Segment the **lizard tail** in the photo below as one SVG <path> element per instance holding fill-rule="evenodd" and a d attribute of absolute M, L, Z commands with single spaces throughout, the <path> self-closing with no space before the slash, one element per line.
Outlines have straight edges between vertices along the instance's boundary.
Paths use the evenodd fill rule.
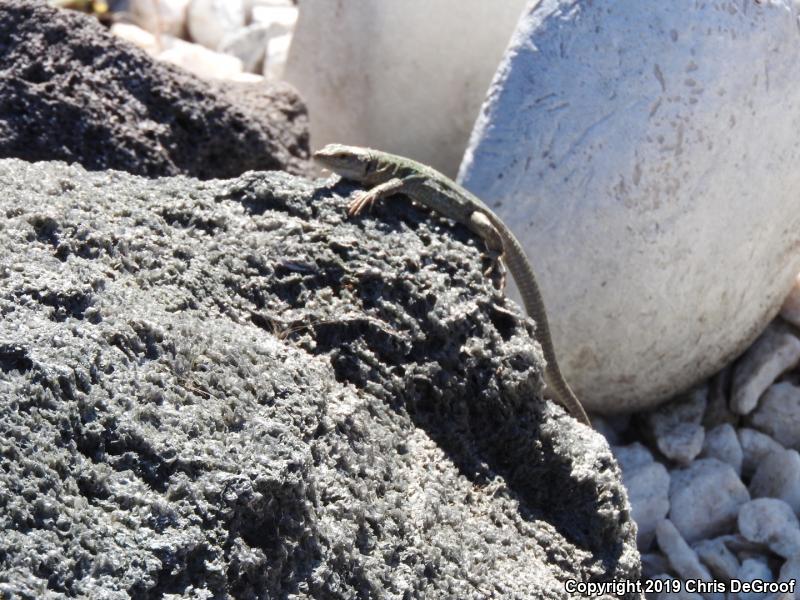
<path fill-rule="evenodd" d="M 591 427 L 589 419 L 580 402 L 564 378 L 558 365 L 543 299 L 530 264 L 518 240 L 512 235 L 504 236 L 504 258 L 518 286 L 527 314 L 533 318 L 537 326 L 537 337 L 540 342 L 547 365 L 545 371 L 545 382 L 561 405 L 565 407 L 574 418 Z"/>

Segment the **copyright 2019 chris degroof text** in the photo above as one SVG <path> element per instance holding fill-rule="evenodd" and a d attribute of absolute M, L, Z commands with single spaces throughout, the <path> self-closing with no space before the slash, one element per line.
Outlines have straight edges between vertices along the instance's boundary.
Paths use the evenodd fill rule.
<path fill-rule="evenodd" d="M 614 580 L 606 582 L 580 582 L 576 580 L 566 580 L 565 585 L 565 591 L 573 596 L 594 597 L 605 595 L 614 595 L 620 597 L 631 594 L 649 594 L 686 592 L 703 594 L 712 593 L 779 593 L 783 594 L 794 593 L 796 580 L 792 579 L 784 582 L 774 582 L 757 579 L 750 581 L 745 581 L 734 579 L 727 581 L 704 581 L 697 579 L 680 580 L 664 578 L 634 581 L 628 580 Z"/>

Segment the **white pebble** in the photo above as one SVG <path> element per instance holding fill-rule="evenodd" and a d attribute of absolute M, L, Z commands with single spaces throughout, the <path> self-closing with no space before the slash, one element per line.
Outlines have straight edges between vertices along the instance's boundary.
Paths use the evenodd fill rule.
<path fill-rule="evenodd" d="M 233 73 L 228 79 L 231 81 L 246 83 L 262 83 L 266 80 L 263 76 L 252 73 L 242 72 L 240 73 Z"/>
<path fill-rule="evenodd" d="M 191 0 L 187 13 L 187 27 L 192 40 L 210 49 L 215 50 L 224 38 L 245 26 L 246 15 L 245 6 L 243 0 Z"/>
<path fill-rule="evenodd" d="M 298 16 L 298 8 L 292 5 L 284 5 L 282 6 L 254 6 L 251 13 L 253 23 L 263 24 L 271 26 L 275 25 L 281 27 L 285 34 L 294 31 Z"/>
<path fill-rule="evenodd" d="M 189 0 L 130 0 L 128 9 L 134 20 L 139 26 L 156 35 L 165 34 L 177 37 L 184 37 L 186 33 L 186 23 Z"/>
<path fill-rule="evenodd" d="M 607 442 L 611 446 L 620 444 L 620 432 L 625 428 L 618 429 L 616 419 L 594 413 L 591 418 L 591 423 L 595 430 L 605 437 Z"/>
<path fill-rule="evenodd" d="M 736 554 L 740 561 L 757 556 L 763 555 L 766 550 L 766 545 L 748 540 L 744 536 L 737 532 L 737 533 L 721 536 L 718 539 L 722 540 L 726 547 Z"/>
<path fill-rule="evenodd" d="M 253 73 L 260 73 L 263 69 L 263 63 L 269 38 L 273 33 L 268 25 L 254 24 L 225 36 L 219 44 L 218 51 L 238 58 L 242 61 L 244 70 Z"/>
<path fill-rule="evenodd" d="M 795 582 L 794 593 L 787 593 L 785 594 L 777 593 L 771 596 L 769 600 L 794 600 L 798 594 L 798 582 L 800 582 L 800 556 L 796 556 L 789 559 L 782 565 L 778 579 L 781 582 Z"/>
<path fill-rule="evenodd" d="M 672 471 L 670 486 L 670 518 L 682 535 L 690 542 L 713 537 L 726 533 L 733 529 L 741 505 L 751 499 L 748 491 L 731 466 L 713 458 L 704 458 L 696 461 L 686 468 Z"/>
<path fill-rule="evenodd" d="M 269 7 L 284 6 L 295 6 L 296 2 L 293 0 L 248 0 L 248 3 L 251 10 L 254 10 L 259 7 L 265 6 Z"/>
<path fill-rule="evenodd" d="M 797 555 L 800 550 L 800 525 L 797 518 L 789 505 L 780 500 L 772 498 L 760 498 L 744 504 L 739 512 L 738 523 L 739 530 L 744 537 L 753 542 L 764 544 L 777 554 L 786 558 Z"/>
<path fill-rule="evenodd" d="M 704 540 L 694 545 L 693 548 L 701 560 L 715 577 L 722 580 L 729 580 L 737 576 L 740 566 L 739 561 L 730 549 L 726 546 L 724 537 L 713 538 L 715 539 Z"/>
<path fill-rule="evenodd" d="M 698 456 L 703 447 L 705 432 L 704 428 L 700 425 L 691 423 L 684 423 L 676 426 L 667 433 L 656 439 L 656 443 L 659 450 L 668 458 L 682 465 L 687 465 Z"/>
<path fill-rule="evenodd" d="M 742 476 L 748 478 L 752 476 L 758 466 L 767 455 L 785 450 L 783 446 L 769 436 L 761 432 L 748 428 L 740 428 L 737 433 L 743 452 Z"/>
<path fill-rule="evenodd" d="M 782 374 L 800 361 L 800 341 L 786 325 L 778 321 L 771 323 L 768 327 L 743 355 L 736 367 L 733 378 L 731 400 L 731 407 L 734 412 L 742 415 L 750 413 L 756 406 L 763 392 Z"/>
<path fill-rule="evenodd" d="M 766 562 L 766 559 L 751 559 L 744 560 L 736 577 L 739 581 L 746 582 L 751 582 L 755 580 L 759 580 L 771 583 L 774 579 L 772 572 Z M 754 592 L 739 592 L 738 596 L 739 600 L 763 600 L 767 594 L 766 592 Z"/>
<path fill-rule="evenodd" d="M 636 442 L 626 446 L 613 446 L 612 451 L 620 466 L 624 473 L 633 471 L 649 465 L 654 462 L 653 456 L 649 449 L 639 442 Z"/>
<path fill-rule="evenodd" d="M 702 450 L 705 432 L 701 424 L 702 418 L 706 408 L 708 387 L 700 387 L 680 398 L 662 406 L 647 415 L 646 422 L 655 438 L 658 449 L 668 458 L 682 465 L 688 465 Z"/>
<path fill-rule="evenodd" d="M 669 496 L 670 476 L 663 464 L 654 461 L 649 451 L 639 443 L 626 447 L 615 447 L 614 453 L 623 471 L 623 481 L 628 493 L 632 516 L 638 527 L 637 544 L 640 551 L 646 551 L 651 545 L 655 535 L 656 525 L 665 518 L 669 510 Z"/>
<path fill-rule="evenodd" d="M 666 556 L 673 570 L 684 580 L 691 579 L 709 582 L 713 580 L 711 574 L 701 563 L 697 555 L 685 541 L 678 530 L 669 519 L 663 519 L 656 528 L 656 535 L 659 547 Z M 708 594 L 706 598 L 719 598 L 724 600 L 724 595 Z"/>
<path fill-rule="evenodd" d="M 157 55 L 158 59 L 178 66 L 201 78 L 222 79 L 233 79 L 242 73 L 243 67 L 241 60 L 233 56 L 212 51 L 203 46 L 167 36 L 161 36 L 161 43 L 164 50 Z"/>
<path fill-rule="evenodd" d="M 135 25 L 126 23 L 119 22 L 112 24 L 110 29 L 111 33 L 118 37 L 131 43 L 142 49 L 152 56 L 156 56 L 162 49 L 156 37 L 149 32 Z"/>
<path fill-rule="evenodd" d="M 732 466 L 737 475 L 741 475 L 743 458 L 743 451 L 735 430 L 732 425 L 725 423 L 714 428 L 706 433 L 703 449 L 701 453 L 702 457 L 716 458 Z"/>
<path fill-rule="evenodd" d="M 293 38 L 293 34 L 285 34 L 270 38 L 267 44 L 263 69 L 263 75 L 270 80 L 282 80 Z"/>
<path fill-rule="evenodd" d="M 782 450 L 765 456 L 757 468 L 749 487 L 752 498 L 777 498 L 787 503 L 795 513 L 800 512 L 800 454 L 795 450 Z"/>
<path fill-rule="evenodd" d="M 655 577 L 659 574 L 663 573 L 669 570 L 669 563 L 667 559 L 662 553 L 657 552 L 641 553 L 642 579 L 650 579 Z"/>
<path fill-rule="evenodd" d="M 750 414 L 747 421 L 750 426 L 767 434 L 787 448 L 800 449 L 800 388 L 789 382 L 782 382 L 773 385 L 765 392 L 756 410 Z"/>

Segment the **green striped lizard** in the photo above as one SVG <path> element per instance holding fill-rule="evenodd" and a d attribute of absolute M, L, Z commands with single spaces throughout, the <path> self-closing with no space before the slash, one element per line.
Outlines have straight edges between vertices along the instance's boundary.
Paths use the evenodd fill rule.
<path fill-rule="evenodd" d="M 534 272 L 518 240 L 497 215 L 479 199 L 461 186 L 432 168 L 407 158 L 367 148 L 330 144 L 315 153 L 314 158 L 319 164 L 342 177 L 363 184 L 371 189 L 359 194 L 349 206 L 348 215 L 355 216 L 374 202 L 395 194 L 402 194 L 436 212 L 466 226 L 483 239 L 488 249 L 505 261 L 519 289 L 527 314 L 535 320 L 539 339 L 546 360 L 545 381 L 557 401 L 565 407 L 574 418 L 587 425 L 591 424 L 581 404 L 565 380 L 558 366 L 544 304 Z"/>

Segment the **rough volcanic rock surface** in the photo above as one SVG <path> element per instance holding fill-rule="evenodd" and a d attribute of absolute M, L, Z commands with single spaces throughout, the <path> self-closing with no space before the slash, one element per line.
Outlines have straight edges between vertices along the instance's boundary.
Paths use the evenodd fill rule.
<path fill-rule="evenodd" d="M 94 19 L 78 12 L 52 9 L 43 3 L 28 0 L 0 1 L 0 157 L 77 162 L 90 170 L 116 169 L 151 177 L 167 175 L 188 174 L 202 179 L 234 177 L 248 170 L 284 170 L 300 174 L 308 170 L 308 144 L 307 115 L 304 105 L 290 86 L 261 84 L 242 93 L 242 84 L 228 86 L 206 83 L 181 70 L 153 60 L 142 51 L 112 36 Z"/>
<path fill-rule="evenodd" d="M 566 598 L 565 581 L 639 578 L 635 533 L 617 466 L 604 440 L 541 399 L 542 352 L 531 340 L 533 325 L 482 275 L 488 264 L 479 242 L 468 233 L 398 199 L 355 221 L 345 217 L 349 185 L 304 180 L 282 173 L 248 173 L 234 180 L 205 182 L 183 177 L 150 180 L 118 172 L 91 173 L 73 165 L 2 160 L 0 170 L 0 595 L 20 598 L 109 597 L 265 598 L 270 597 L 359 598 Z"/>

